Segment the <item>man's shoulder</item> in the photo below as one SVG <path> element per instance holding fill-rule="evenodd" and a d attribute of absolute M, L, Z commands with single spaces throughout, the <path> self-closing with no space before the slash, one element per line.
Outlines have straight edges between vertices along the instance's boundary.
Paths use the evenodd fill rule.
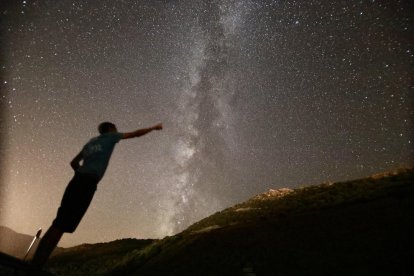
<path fill-rule="evenodd" d="M 98 136 L 96 136 L 90 139 L 89 140 L 85 145 L 85 146 L 90 145 L 103 143 L 112 142 L 118 142 L 121 138 L 122 140 L 122 133 L 105 133 Z"/>
<path fill-rule="evenodd" d="M 117 142 L 122 139 L 123 135 L 122 133 L 118 132 L 111 132 L 102 134 L 101 135 L 97 137 L 99 138 L 107 140 L 109 140 Z"/>
<path fill-rule="evenodd" d="M 90 142 L 93 142 L 98 140 L 100 136 L 96 136 L 92 138 L 88 141 Z"/>

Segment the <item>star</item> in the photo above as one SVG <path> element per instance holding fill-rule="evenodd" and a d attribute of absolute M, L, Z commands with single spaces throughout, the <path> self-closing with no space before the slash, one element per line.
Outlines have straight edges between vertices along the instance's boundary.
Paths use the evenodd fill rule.
<path fill-rule="evenodd" d="M 73 174 L 69 163 L 87 141 L 97 135 L 97 125 L 104 121 L 113 121 L 120 131 L 129 131 L 162 122 L 165 128 L 162 132 L 117 144 L 105 176 L 99 184 L 98 191 L 78 231 L 61 242 L 64 246 L 107 241 L 123 238 L 159 238 L 179 232 L 200 219 L 270 189 L 353 179 L 413 164 L 413 119 L 411 66 L 414 56 L 408 34 L 410 20 L 409 1 L 355 1 L 322 3 L 315 1 L 189 1 L 103 1 L 77 3 L 65 0 L 54 2 L 8 0 L 3 4 L 1 29 L 2 37 L 1 123 L 2 190 L 0 223 L 22 233 L 32 233 L 35 229 L 48 227 L 54 218 L 65 188 Z"/>

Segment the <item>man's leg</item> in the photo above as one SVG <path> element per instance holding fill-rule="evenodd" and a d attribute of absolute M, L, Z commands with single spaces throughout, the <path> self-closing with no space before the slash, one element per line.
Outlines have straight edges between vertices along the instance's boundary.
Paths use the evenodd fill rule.
<path fill-rule="evenodd" d="M 61 238 L 64 232 L 52 225 L 41 240 L 37 249 L 31 262 L 32 265 L 37 267 L 38 268 L 42 268 L 57 245 Z"/>

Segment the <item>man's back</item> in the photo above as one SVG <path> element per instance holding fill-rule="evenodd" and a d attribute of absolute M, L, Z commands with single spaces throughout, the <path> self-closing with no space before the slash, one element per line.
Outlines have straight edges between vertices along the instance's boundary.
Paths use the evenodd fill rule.
<path fill-rule="evenodd" d="M 82 173 L 92 174 L 97 176 L 101 179 L 104 174 L 108 165 L 110 158 L 116 143 L 118 143 L 122 138 L 123 133 L 113 132 L 105 133 L 93 138 L 83 147 L 82 151 L 83 163 L 78 171 Z"/>

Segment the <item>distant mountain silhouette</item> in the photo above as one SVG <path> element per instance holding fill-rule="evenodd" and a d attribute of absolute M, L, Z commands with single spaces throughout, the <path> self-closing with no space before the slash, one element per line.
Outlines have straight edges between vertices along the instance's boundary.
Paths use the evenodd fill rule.
<path fill-rule="evenodd" d="M 0 226 L 0 252 L 2 252 L 18 258 L 22 258 L 24 257 L 29 246 L 33 239 L 33 236 L 18 233 L 7 227 Z M 37 233 L 33 233 L 33 235 L 35 234 Z"/>
<path fill-rule="evenodd" d="M 334 183 L 327 183 L 295 189 L 270 190 L 247 201 L 217 213 L 196 223 L 177 235 L 158 240 L 121 240 L 103 244 L 87 245 L 66 249 L 54 255 L 49 264 L 48 270 L 57 275 L 313 275 L 414 275 L 414 270 L 412 265 L 414 225 L 414 169 L 376 175 L 358 180 Z"/>

